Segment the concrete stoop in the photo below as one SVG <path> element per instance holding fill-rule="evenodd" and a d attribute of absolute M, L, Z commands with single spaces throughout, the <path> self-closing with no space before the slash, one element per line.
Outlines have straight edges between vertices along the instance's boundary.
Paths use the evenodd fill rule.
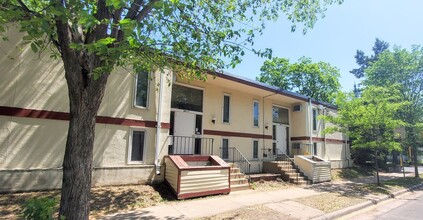
<path fill-rule="evenodd" d="M 250 189 L 250 185 L 247 177 L 242 173 L 241 174 L 240 168 L 238 168 L 236 164 L 230 163 L 227 164 L 230 165 L 231 169 L 230 170 L 230 184 L 231 192 Z"/>
<path fill-rule="evenodd" d="M 311 180 L 310 182 L 302 173 L 297 171 L 293 166 L 291 162 L 287 161 L 272 161 L 268 162 L 264 162 L 263 166 L 263 170 L 264 172 L 281 174 L 281 178 L 285 181 L 299 185 L 306 185 L 311 184 Z"/>

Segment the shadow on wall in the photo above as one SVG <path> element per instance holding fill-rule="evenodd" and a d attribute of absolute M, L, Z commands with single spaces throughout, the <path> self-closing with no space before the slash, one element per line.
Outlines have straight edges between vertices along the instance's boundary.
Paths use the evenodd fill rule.
<path fill-rule="evenodd" d="M 3 191 L 8 189 L 13 190 L 56 188 L 60 187 L 61 179 L 61 171 L 67 134 L 68 121 L 22 117 L 0 116 L 0 184 Z M 68 96 L 63 66 L 59 60 L 51 60 L 49 51 L 39 54 L 34 54 L 27 45 L 21 44 L 20 40 L 23 34 L 10 30 L 10 41 L 0 41 L 0 64 L 2 68 L 0 75 L 0 106 L 63 112 L 68 112 L 69 107 Z M 105 135 L 98 135 L 95 145 L 101 147 L 96 147 L 96 160 L 103 160 L 105 149 L 115 135 L 110 129 Z M 122 140 L 127 144 L 127 139 Z M 126 150 L 122 150 L 124 155 Z M 118 147 L 126 147 L 126 145 Z"/>

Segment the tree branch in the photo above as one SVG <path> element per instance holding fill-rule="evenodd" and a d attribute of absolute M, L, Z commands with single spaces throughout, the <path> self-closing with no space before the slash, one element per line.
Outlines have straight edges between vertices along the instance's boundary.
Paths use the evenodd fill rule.
<path fill-rule="evenodd" d="M 135 18 L 135 19 L 137 22 L 141 22 L 149 13 L 152 10 L 155 3 L 159 1 L 157 0 L 150 0 L 143 8 L 138 14 Z"/>

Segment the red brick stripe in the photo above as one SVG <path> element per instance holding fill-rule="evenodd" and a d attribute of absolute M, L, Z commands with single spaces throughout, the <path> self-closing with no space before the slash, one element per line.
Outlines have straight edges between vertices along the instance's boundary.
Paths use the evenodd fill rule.
<path fill-rule="evenodd" d="M 331 139 L 327 138 L 326 141 L 328 143 L 335 143 L 342 144 L 347 142 L 345 140 Z M 309 139 L 311 138 L 307 136 L 301 136 L 299 137 L 291 137 L 291 141 L 310 140 Z M 324 142 L 325 140 L 324 138 L 316 137 L 312 137 L 312 141 L 317 142 Z"/>
<path fill-rule="evenodd" d="M 0 106 L 0 115 L 6 116 L 19 117 L 23 117 L 43 119 L 62 120 L 68 121 L 70 117 L 70 114 L 66 112 L 62 112 L 41 110 L 29 109 L 12 107 Z M 157 123 L 156 121 L 140 120 L 120 118 L 111 117 L 103 116 L 97 116 L 96 121 L 98 123 L 103 124 L 122 125 L 129 126 L 152 127 L 156 127 Z M 161 123 L 162 128 L 169 129 L 170 127 L 170 123 Z"/>
<path fill-rule="evenodd" d="M 241 137 L 249 138 L 266 139 L 272 139 L 272 137 L 271 135 L 255 134 L 250 133 L 232 132 L 225 131 L 211 130 L 206 130 L 206 129 L 202 132 L 206 135 L 213 135 L 222 136 Z"/>

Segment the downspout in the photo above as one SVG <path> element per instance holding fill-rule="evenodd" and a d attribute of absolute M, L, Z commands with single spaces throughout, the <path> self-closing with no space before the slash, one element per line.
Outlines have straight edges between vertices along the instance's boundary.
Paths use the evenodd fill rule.
<path fill-rule="evenodd" d="M 155 163 L 156 175 L 160 175 L 161 173 L 161 168 L 159 156 L 160 145 L 161 133 L 162 109 L 163 89 L 163 73 L 160 73 L 159 93 L 159 98 L 157 114 L 157 118 L 156 135 L 155 157 Z"/>
<path fill-rule="evenodd" d="M 275 95 L 277 95 L 277 93 L 272 93 L 274 94 L 267 95 L 262 97 L 262 110 L 263 108 L 262 115 L 262 125 L 263 123 L 262 130 L 263 133 L 261 134 L 263 135 L 262 142 L 263 144 L 262 149 L 264 153 L 265 149 L 265 123 L 266 125 L 265 120 L 265 113 L 264 115 L 265 109 L 265 98 Z"/>
<path fill-rule="evenodd" d="M 309 107 L 309 116 L 308 114 L 309 118 L 308 117 L 309 125 L 309 143 L 310 151 L 313 151 L 313 155 L 315 153 L 314 151 L 312 137 L 312 130 L 313 122 L 312 109 L 312 105 L 311 98 L 309 98 L 309 103 L 308 101 Z"/>
<path fill-rule="evenodd" d="M 326 144 L 327 146 L 326 137 L 326 133 L 324 132 L 326 127 L 325 124 L 326 122 L 323 118 L 322 123 L 322 128 L 324 139 L 324 146 L 323 151 L 324 149 L 324 156 L 322 157 L 326 158 Z M 325 108 L 323 110 L 323 114 L 325 117 L 327 113 L 328 114 L 327 110 L 328 112 L 328 110 L 329 109 Z"/>

